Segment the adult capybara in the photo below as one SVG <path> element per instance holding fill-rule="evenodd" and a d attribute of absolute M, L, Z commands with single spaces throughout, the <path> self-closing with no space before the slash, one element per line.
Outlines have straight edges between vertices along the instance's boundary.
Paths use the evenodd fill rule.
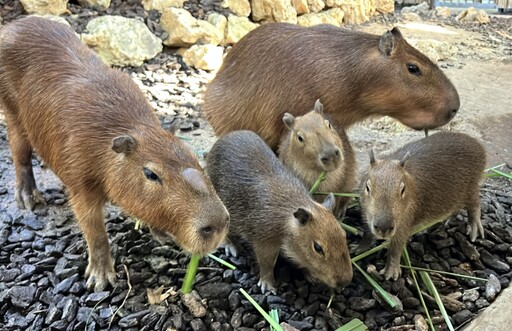
<path fill-rule="evenodd" d="M 356 180 L 356 163 L 353 149 L 343 128 L 335 129 L 324 115 L 322 103 L 318 100 L 314 104 L 314 109 L 302 116 L 295 117 L 289 113 L 284 114 L 283 121 L 287 129 L 278 148 L 279 159 L 305 183 L 308 188 L 312 187 L 322 172 L 326 171 L 326 178 L 317 189 L 318 192 L 352 193 Z M 350 199 L 346 197 L 336 197 L 336 207 L 333 212 L 336 217 L 343 217 Z"/>
<path fill-rule="evenodd" d="M 400 263 L 400 256 L 410 236 L 413 227 L 420 224 L 428 224 L 437 220 L 441 221 L 462 208 L 466 208 L 468 212 L 468 233 L 473 242 L 479 234 L 483 239 L 484 233 L 480 220 L 479 186 L 482 180 L 486 161 L 486 154 L 484 149 L 476 139 L 461 133 L 441 132 L 408 144 L 381 160 L 376 160 L 370 153 L 371 165 L 368 172 L 362 180 L 361 195 L 360 199 L 363 216 L 369 226 L 371 232 L 379 239 L 391 239 L 386 265 L 382 272 L 387 279 L 391 278 L 396 280 L 401 274 Z"/>
<path fill-rule="evenodd" d="M 327 25 L 303 27 L 285 23 L 268 23 L 254 29 L 238 42 L 227 55 L 221 68 L 207 88 L 203 109 L 216 134 L 221 136 L 231 131 L 244 129 L 257 132 L 275 151 L 285 127 L 281 119 L 285 112 L 298 116 L 307 113 L 317 98 L 323 101 L 326 113 L 330 115 L 335 125 L 345 128 L 371 115 L 388 115 L 415 129 L 435 128 L 445 124 L 453 118 L 459 108 L 459 97 L 455 88 L 440 69 L 425 56 L 406 42 L 397 27 L 380 36 Z"/>
<path fill-rule="evenodd" d="M 33 174 L 31 155 L 34 149 L 67 187 L 71 204 L 88 246 L 89 261 L 86 273 L 88 277 L 87 285 L 97 291 L 101 290 L 109 283 L 114 283 L 115 275 L 103 218 L 104 203 L 110 200 L 122 207 L 124 211 L 142 220 L 151 227 L 172 237 L 187 251 L 197 254 L 205 254 L 213 250 L 223 241 L 227 231 L 229 215 L 200 166 L 194 154 L 176 136 L 162 128 L 142 92 L 129 76 L 106 66 L 94 52 L 86 47 L 77 37 L 72 29 L 63 24 L 40 18 L 28 17 L 9 24 L 0 31 L 0 103 L 5 115 L 9 141 L 16 172 L 16 200 L 20 208 L 32 209 L 37 202 L 42 202 L 42 196 L 37 189 Z"/>
<path fill-rule="evenodd" d="M 312 199 L 303 183 L 285 168 L 265 142 L 252 131 L 235 131 L 221 138 L 214 144 L 207 156 L 206 171 L 219 195 L 230 213 L 229 241 L 235 243 L 240 239 L 250 244 L 256 256 L 260 269 L 260 285 L 263 291 L 275 288 L 274 269 L 275 263 L 280 251 L 299 266 L 307 270 L 311 278 L 332 287 L 348 285 L 352 278 L 352 267 L 345 233 L 331 212 L 335 201 L 331 193 L 321 205 Z M 229 245 L 230 250 L 235 248 Z"/>

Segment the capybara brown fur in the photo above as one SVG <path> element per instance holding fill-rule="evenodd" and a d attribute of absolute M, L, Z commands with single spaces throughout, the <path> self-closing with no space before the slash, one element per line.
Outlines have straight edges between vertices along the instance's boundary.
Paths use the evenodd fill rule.
<path fill-rule="evenodd" d="M 424 55 L 407 43 L 397 27 L 380 36 L 327 25 L 319 25 L 312 27 L 303 27 L 285 23 L 268 23 L 254 29 L 238 42 L 225 57 L 223 64 L 214 78 L 207 87 L 203 109 L 216 134 L 220 136 L 235 130 L 250 130 L 259 134 L 275 152 L 285 127 L 281 119 L 286 111 L 297 117 L 308 112 L 316 99 L 320 99 L 335 125 L 347 129 L 351 125 L 373 115 L 388 115 L 415 129 L 435 128 L 444 125 L 454 117 L 459 108 L 459 97 L 456 89 L 441 70 Z"/>
<path fill-rule="evenodd" d="M 314 109 L 304 115 L 296 117 L 289 113 L 283 114 L 283 121 L 287 129 L 281 140 L 278 150 L 279 159 L 301 179 L 308 188 L 312 187 L 322 172 L 326 171 L 326 178 L 317 189 L 318 192 L 352 193 L 356 180 L 356 163 L 353 150 L 345 131 L 341 128 L 335 129 L 329 119 L 325 117 L 322 103 L 318 100 L 314 104 Z M 346 197 L 336 197 L 336 207 L 333 212 L 336 217 L 343 217 L 350 199 Z"/>
<path fill-rule="evenodd" d="M 401 274 L 400 257 L 414 227 L 418 225 L 427 225 L 444 219 L 463 208 L 468 210 L 468 233 L 473 242 L 479 234 L 483 239 L 484 233 L 480 220 L 480 207 L 479 190 L 486 162 L 486 152 L 477 140 L 465 134 L 449 132 L 440 132 L 417 141 L 411 142 L 380 160 L 375 160 L 371 151 L 369 171 L 361 181 L 361 203 L 362 213 L 372 233 L 379 239 L 389 239 L 390 243 L 386 265 L 382 272 L 387 279 L 397 279 Z"/>
<path fill-rule="evenodd" d="M 208 153 L 206 171 L 219 195 L 229 212 L 231 217 L 228 236 L 230 243 L 244 242 L 249 244 L 253 250 L 260 268 L 260 284 L 262 291 L 275 289 L 274 267 L 279 252 L 299 266 L 307 271 L 310 278 L 332 287 L 348 285 L 352 278 L 352 270 L 346 234 L 331 212 L 335 202 L 333 194 L 328 195 L 323 204 L 316 202 L 309 196 L 307 188 L 291 171 L 285 168 L 265 142 L 252 131 L 235 131 L 217 140 Z"/>
<path fill-rule="evenodd" d="M 19 207 L 32 210 L 35 204 L 43 199 L 37 188 L 32 170 L 31 155 L 34 149 L 66 186 L 72 208 L 84 235 L 88 247 L 89 259 L 86 271 L 88 287 L 98 291 L 115 282 L 115 274 L 104 224 L 104 203 L 111 201 L 120 206 L 123 210 L 176 240 L 186 251 L 203 255 L 215 249 L 224 239 L 227 232 L 229 215 L 195 157 L 188 147 L 170 132 L 164 130 L 142 92 L 129 76 L 102 63 L 99 57 L 79 40 L 72 29 L 63 24 L 40 18 L 28 17 L 6 25 L 0 32 L 0 103 L 5 115 L 9 142 L 16 172 L 16 200 Z"/>

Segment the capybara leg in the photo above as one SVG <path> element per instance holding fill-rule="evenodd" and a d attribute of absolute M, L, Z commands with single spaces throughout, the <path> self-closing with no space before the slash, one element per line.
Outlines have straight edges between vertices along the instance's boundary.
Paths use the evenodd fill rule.
<path fill-rule="evenodd" d="M 400 262 L 402 252 L 405 246 L 406 241 L 397 238 L 403 238 L 400 233 L 395 233 L 394 237 L 391 240 L 390 245 L 388 251 L 386 264 L 384 269 L 380 272 L 386 280 L 391 279 L 396 280 L 400 277 L 401 273 Z"/>
<path fill-rule="evenodd" d="M 44 203 L 45 201 L 42 195 L 38 190 L 34 178 L 31 158 L 32 154 L 32 148 L 25 133 L 19 127 L 14 121 L 9 121 L 9 117 L 7 115 L 7 126 L 9 142 L 16 173 L 16 190 L 15 197 L 18 208 L 32 210 L 37 203 Z"/>
<path fill-rule="evenodd" d="M 358 245 L 356 246 L 354 250 L 354 254 L 358 255 L 368 250 L 373 243 L 374 241 L 374 237 L 370 230 L 366 230 L 364 233 L 362 238 Z"/>
<path fill-rule="evenodd" d="M 102 291 L 109 283 L 114 287 L 116 277 L 110 252 L 109 244 L 106 230 L 105 230 L 103 209 L 105 203 L 104 199 L 100 199 L 92 192 L 87 194 L 72 194 L 70 201 L 87 244 L 89 256 L 88 265 L 86 269 L 87 285 L 88 289 L 92 289 L 96 292 Z"/>
<path fill-rule="evenodd" d="M 467 207 L 468 215 L 468 226 L 467 233 L 470 237 L 470 241 L 475 241 L 479 234 L 482 239 L 484 238 L 484 231 L 483 227 L 481 223 L 481 217 L 480 202 L 479 195 L 477 192 L 470 203 L 469 202 Z"/>
<path fill-rule="evenodd" d="M 270 245 L 262 243 L 262 244 L 255 248 L 255 254 L 258 261 L 259 266 L 260 270 L 260 278 L 258 284 L 261 288 L 262 293 L 265 293 L 266 291 L 270 291 L 276 294 L 275 280 L 274 275 L 274 267 L 281 247 L 270 244 Z"/>
<path fill-rule="evenodd" d="M 336 206 L 333 212 L 336 218 L 339 219 L 343 220 L 344 218 L 351 198 L 347 197 L 336 197 Z"/>

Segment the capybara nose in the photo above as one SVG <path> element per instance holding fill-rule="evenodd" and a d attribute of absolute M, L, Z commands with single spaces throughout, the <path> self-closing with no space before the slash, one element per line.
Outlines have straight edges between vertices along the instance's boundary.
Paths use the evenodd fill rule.
<path fill-rule="evenodd" d="M 449 121 L 454 118 L 458 111 L 458 109 L 452 109 L 448 111 L 446 116 L 448 121 Z"/>
<path fill-rule="evenodd" d="M 375 230 L 376 230 L 382 233 L 392 232 L 394 229 L 394 227 L 387 224 L 385 224 L 389 222 L 376 222 L 374 225 Z"/>
<path fill-rule="evenodd" d="M 321 157 L 321 161 L 324 165 L 328 165 L 337 161 L 340 157 L 340 151 L 338 148 L 334 148 L 324 152 Z"/>

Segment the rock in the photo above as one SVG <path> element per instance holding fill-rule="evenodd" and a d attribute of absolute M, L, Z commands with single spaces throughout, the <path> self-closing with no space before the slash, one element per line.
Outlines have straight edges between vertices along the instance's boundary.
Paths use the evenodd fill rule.
<path fill-rule="evenodd" d="M 83 6 L 88 6 L 90 7 L 97 6 L 102 8 L 105 9 L 109 8 L 111 0 L 78 0 L 79 4 Z"/>
<path fill-rule="evenodd" d="M 86 305 L 91 307 L 95 305 L 99 302 L 104 300 L 110 296 L 110 291 L 101 291 L 103 292 L 98 292 L 89 294 L 85 300 Z"/>
<path fill-rule="evenodd" d="M 144 8 L 145 11 L 156 10 L 160 12 L 166 11 L 164 10 L 171 7 L 179 8 L 183 8 L 183 3 L 187 0 L 142 0 L 142 4 Z"/>
<path fill-rule="evenodd" d="M 313 329 L 313 325 L 305 320 L 304 321 L 294 320 L 289 320 L 288 322 L 289 326 L 293 327 L 292 329 L 288 328 L 282 328 L 285 330 L 290 330 L 288 331 L 295 330 L 307 331 Z"/>
<path fill-rule="evenodd" d="M 368 21 L 371 16 L 376 9 L 372 6 L 371 6 L 369 1 L 359 0 L 341 0 L 341 3 L 332 7 L 338 7 L 342 9 L 344 13 L 344 24 L 357 24 L 362 23 Z"/>
<path fill-rule="evenodd" d="M 297 13 L 297 15 L 307 14 L 311 12 L 310 11 L 307 0 L 291 0 L 292 4 L 292 5 L 295 9 Z"/>
<path fill-rule="evenodd" d="M 34 299 L 36 288 L 35 286 L 14 286 L 9 290 L 8 294 L 10 298 L 13 305 L 17 307 L 25 309 L 29 307 Z"/>
<path fill-rule="evenodd" d="M 448 18 L 451 17 L 451 12 L 449 8 L 447 7 L 436 7 L 435 11 L 435 15 L 438 17 Z"/>
<path fill-rule="evenodd" d="M 191 313 L 193 317 L 200 318 L 205 316 L 207 312 L 205 306 L 193 295 L 189 293 L 182 295 L 182 301 L 184 305 L 188 308 Z"/>
<path fill-rule="evenodd" d="M 405 20 L 410 21 L 420 21 L 422 20 L 420 16 L 416 13 L 408 12 L 404 13 L 403 12 L 402 16 Z"/>
<path fill-rule="evenodd" d="M 238 16 L 247 17 L 250 15 L 251 11 L 251 6 L 249 0 L 223 0 L 221 4 L 222 8 L 227 8 L 236 15 Z"/>
<path fill-rule="evenodd" d="M 54 287 L 54 293 L 56 294 L 68 292 L 72 286 L 72 285 L 76 283 L 79 277 L 79 275 L 77 274 L 72 275 L 72 276 L 65 279 L 58 284 Z"/>
<path fill-rule="evenodd" d="M 207 18 L 207 22 L 208 22 L 214 26 L 220 31 L 223 36 L 225 36 L 227 27 L 228 20 L 227 20 L 226 16 L 213 12 L 209 14 Z"/>
<path fill-rule="evenodd" d="M 240 327 L 242 324 L 242 317 L 244 312 L 244 308 L 242 307 L 238 307 L 234 312 L 231 318 L 230 322 L 232 327 L 236 328 Z"/>
<path fill-rule="evenodd" d="M 375 7 L 376 11 L 382 14 L 391 13 L 395 12 L 394 11 L 394 1 L 392 0 L 375 0 Z"/>
<path fill-rule="evenodd" d="M 195 319 L 191 321 L 190 324 L 193 331 L 207 331 L 206 325 L 204 323 L 201 319 Z"/>
<path fill-rule="evenodd" d="M 227 20 L 226 35 L 223 43 L 224 45 L 229 44 L 234 44 L 236 43 L 252 30 L 260 25 L 252 22 L 248 18 L 244 17 L 240 17 L 233 15 L 229 15 Z"/>
<path fill-rule="evenodd" d="M 272 22 L 284 22 L 296 24 L 297 22 L 297 13 L 295 9 L 292 5 L 290 0 L 253 0 L 251 4 L 252 10 L 252 19 L 257 22 L 261 21 Z"/>
<path fill-rule="evenodd" d="M 377 303 L 375 299 L 369 299 L 361 297 L 350 297 L 347 302 L 350 307 L 355 310 L 360 311 L 365 311 L 372 308 L 376 306 L 376 302 Z"/>
<path fill-rule="evenodd" d="M 65 299 L 64 298 L 64 302 L 62 306 L 62 319 L 71 322 L 75 319 L 77 312 L 78 308 L 78 304 L 77 300 L 73 297 L 69 297 Z M 108 310 L 112 311 L 111 309 Z"/>
<path fill-rule="evenodd" d="M 307 0 L 308 4 L 309 11 L 313 13 L 316 13 L 321 11 L 325 6 L 325 4 L 323 0 Z"/>
<path fill-rule="evenodd" d="M 334 8 L 329 11 L 338 10 L 338 14 L 341 13 L 341 16 L 338 16 L 338 18 L 341 17 L 341 22 L 332 16 L 327 14 L 327 10 L 326 12 L 306 14 L 298 17 L 298 25 L 308 27 L 317 25 L 322 24 L 330 24 L 336 26 L 340 26 L 343 20 L 344 12 L 339 8 Z"/>
<path fill-rule="evenodd" d="M 429 5 L 425 2 L 421 2 L 423 3 L 413 6 L 408 6 L 401 9 L 401 13 L 402 15 L 405 13 L 415 13 L 420 15 L 424 15 L 428 14 L 429 10 Z"/>
<path fill-rule="evenodd" d="M 208 299 L 221 298 L 227 298 L 231 292 L 232 288 L 231 284 L 223 283 L 207 283 L 209 284 L 199 285 L 195 288 L 202 298 Z"/>
<path fill-rule="evenodd" d="M 95 50 L 105 63 L 109 65 L 128 66 L 141 66 L 144 60 L 151 59 L 161 52 L 163 48 L 161 40 L 150 32 L 146 25 L 141 20 L 107 15 L 93 19 L 88 23 L 86 28 L 87 32 L 81 35 L 83 41 Z"/>
<path fill-rule="evenodd" d="M 464 309 L 464 304 L 461 302 L 449 296 L 441 296 L 441 299 L 446 308 L 447 309 L 452 312 L 458 312 Z"/>
<path fill-rule="evenodd" d="M 12 243 L 19 242 L 31 241 L 33 240 L 35 236 L 34 232 L 27 229 L 23 229 L 19 232 L 15 232 L 11 234 L 8 238 L 8 241 Z"/>
<path fill-rule="evenodd" d="M 189 48 L 182 48 L 177 51 L 183 57 L 183 61 L 188 65 L 199 69 L 208 70 L 217 70 L 222 65 L 223 55 L 223 47 L 209 44 L 204 45 L 194 45 Z"/>
<path fill-rule="evenodd" d="M 500 273 L 506 273 L 510 271 L 510 266 L 502 261 L 498 260 L 486 250 L 485 249 L 481 251 L 481 259 L 480 259 L 484 265 Z"/>
<path fill-rule="evenodd" d="M 492 302 L 499 293 L 501 290 L 501 286 L 500 282 L 497 277 L 493 274 L 490 274 L 488 281 L 486 284 L 485 292 L 485 296 L 487 300 L 487 301 Z"/>
<path fill-rule="evenodd" d="M 423 316 L 418 314 L 419 315 L 415 315 L 413 319 L 416 331 L 428 331 L 429 329 L 429 327 L 424 317 Z"/>
<path fill-rule="evenodd" d="M 15 280 L 21 273 L 22 272 L 18 269 L 16 268 L 12 268 L 14 269 L 0 270 L 0 282 L 11 282 Z"/>
<path fill-rule="evenodd" d="M 479 294 L 478 290 L 474 289 L 469 289 L 465 291 L 464 292 L 462 298 L 463 301 L 467 301 L 474 302 L 479 298 Z"/>
<path fill-rule="evenodd" d="M 126 316 L 125 316 L 119 320 L 118 325 L 123 328 L 128 328 L 132 327 L 137 326 L 142 318 L 150 312 L 149 308 L 148 310 L 144 310 L 133 313 Z"/>
<path fill-rule="evenodd" d="M 478 10 L 472 7 L 468 8 L 463 11 L 458 15 L 457 14 L 456 20 L 459 21 L 467 23 L 473 23 L 486 24 L 490 22 L 490 18 L 486 12 L 482 10 Z"/>
<path fill-rule="evenodd" d="M 474 245 L 472 244 L 468 241 L 466 236 L 459 232 L 455 232 L 454 236 L 457 242 L 460 247 L 463 254 L 469 259 L 473 261 L 479 260 L 480 258 L 480 254 Z"/>
<path fill-rule="evenodd" d="M 45 324 L 49 325 L 58 320 L 59 320 L 62 315 L 62 311 L 59 309 L 53 304 L 52 304 L 49 308 L 46 313 L 45 322 Z"/>
<path fill-rule="evenodd" d="M 454 46 L 446 42 L 443 42 L 431 39 L 423 40 L 417 40 L 411 39 L 407 41 L 411 44 L 411 45 L 419 50 L 428 57 L 434 62 L 442 60 L 448 60 L 459 50 Z"/>
<path fill-rule="evenodd" d="M 462 310 L 462 311 L 455 313 L 452 317 L 458 326 L 459 325 L 463 323 L 474 316 L 475 315 L 468 310 Z"/>
<path fill-rule="evenodd" d="M 62 23 L 68 26 L 70 26 L 69 22 L 63 17 L 49 14 L 41 14 L 43 15 L 37 14 L 33 14 L 35 15 L 30 15 L 32 16 L 39 17 L 54 21 Z"/>
<path fill-rule="evenodd" d="M 29 14 L 38 14 L 43 15 L 47 14 L 54 15 L 60 15 L 68 12 L 67 7 L 68 0 L 47 0 L 43 1 L 39 0 L 20 0 L 25 10 Z"/>
<path fill-rule="evenodd" d="M 302 307 L 301 311 L 302 315 L 307 316 L 315 316 L 316 312 L 319 310 L 320 306 L 320 304 L 318 300 L 317 300 L 307 305 L 303 307 Z"/>
<path fill-rule="evenodd" d="M 198 43 L 218 45 L 224 38 L 224 31 L 220 31 L 217 27 L 206 21 L 194 18 L 189 11 L 179 8 L 167 8 L 163 13 L 160 20 L 161 28 L 170 35 L 164 42 L 165 45 L 171 46 L 186 47 Z"/>

